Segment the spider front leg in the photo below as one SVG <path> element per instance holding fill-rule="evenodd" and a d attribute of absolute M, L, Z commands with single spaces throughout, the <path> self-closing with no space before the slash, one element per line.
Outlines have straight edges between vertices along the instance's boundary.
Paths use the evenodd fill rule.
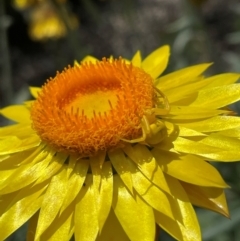
<path fill-rule="evenodd" d="M 157 108 L 152 108 L 151 111 L 157 116 L 167 115 L 169 113 L 169 109 L 163 109 L 156 107 Z"/>
<path fill-rule="evenodd" d="M 119 138 L 122 140 L 126 142 L 133 143 L 143 142 L 151 144 L 156 144 L 160 142 L 161 142 L 165 135 L 164 134 L 162 131 L 165 127 L 164 123 L 159 119 L 155 119 L 155 121 L 151 124 L 149 124 L 149 121 L 146 115 L 144 115 L 141 121 L 142 135 L 141 137 L 135 139 L 129 140 L 123 138 Z"/>
<path fill-rule="evenodd" d="M 133 143 L 144 142 L 146 140 L 147 136 L 150 132 L 151 131 L 150 128 L 149 122 L 146 116 L 144 115 L 141 120 L 141 124 L 140 125 L 142 129 L 142 136 L 138 138 L 130 140 L 124 139 L 125 138 L 120 138 L 121 140 L 126 142 Z"/>
<path fill-rule="evenodd" d="M 156 114 L 154 115 L 167 115 L 169 112 L 170 111 L 170 107 L 169 102 L 167 98 L 159 89 L 155 88 L 156 93 L 157 91 L 157 98 L 159 103 L 159 99 L 162 98 L 163 100 L 163 104 L 164 108 L 159 108 L 158 104 L 155 105 L 155 108 L 150 109 Z"/>

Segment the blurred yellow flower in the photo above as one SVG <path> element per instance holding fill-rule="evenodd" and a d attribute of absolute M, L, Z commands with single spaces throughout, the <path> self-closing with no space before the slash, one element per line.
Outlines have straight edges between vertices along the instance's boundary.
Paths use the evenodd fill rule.
<path fill-rule="evenodd" d="M 106 240 L 125 241 L 154 240 L 156 224 L 178 240 L 193 241 L 201 240 L 201 232 L 192 204 L 229 216 L 223 188 L 228 187 L 218 172 L 207 160 L 228 162 L 240 160 L 239 144 L 240 117 L 231 116 L 231 112 L 224 107 L 240 99 L 240 85 L 235 83 L 240 75 L 231 73 L 205 78 L 202 74 L 211 64 L 202 64 L 190 67 L 159 77 L 168 65 L 169 47 L 164 45 L 142 60 L 139 50 L 130 61 L 122 59 L 105 59 L 99 61 L 89 55 L 80 63 L 66 69 L 52 78 L 41 88 L 30 88 L 32 95 L 38 99 L 21 104 L 2 108 L 0 114 L 18 123 L 0 128 L 0 228 L 0 241 L 5 239 L 28 220 L 30 220 L 27 240 L 70 240 L 73 234 L 77 241 Z"/>
<path fill-rule="evenodd" d="M 37 0 L 14 0 L 13 3 L 14 7 L 18 8 L 19 9 L 23 9 L 27 8 L 31 6 L 37 2 Z"/>
<path fill-rule="evenodd" d="M 57 11 L 55 6 L 48 0 L 24 0 L 26 1 L 20 0 L 15 0 L 14 4 L 16 8 L 22 9 L 29 8 L 29 10 L 26 15 L 27 15 L 27 20 L 29 23 L 29 34 L 32 39 L 36 41 L 39 41 L 51 39 L 57 39 L 66 36 L 67 32 L 67 28 L 62 18 Z M 72 29 L 78 29 L 79 23 L 77 17 L 71 13 L 68 12 L 66 8 L 64 8 L 68 19 L 68 27 Z M 65 0 L 58 0 L 58 3 L 61 4 L 65 2 Z"/>
<path fill-rule="evenodd" d="M 25 9 L 35 5 L 40 4 L 38 3 L 50 2 L 50 0 L 13 0 L 13 4 L 16 8 L 21 9 Z M 58 3 L 64 3 L 67 1 L 65 0 L 57 0 Z"/>
<path fill-rule="evenodd" d="M 30 37 L 34 40 L 38 40 L 55 39 L 63 37 L 67 34 L 67 29 L 65 24 L 62 19 L 58 14 L 53 6 L 48 2 L 46 2 L 33 9 L 30 15 L 29 33 Z M 78 26 L 78 22 L 77 18 L 73 15 L 69 15 L 69 24 L 72 29 L 76 29 Z"/>

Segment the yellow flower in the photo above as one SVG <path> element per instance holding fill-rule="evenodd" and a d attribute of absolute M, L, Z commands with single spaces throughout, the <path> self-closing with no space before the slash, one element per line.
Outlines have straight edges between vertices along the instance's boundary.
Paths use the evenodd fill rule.
<path fill-rule="evenodd" d="M 46 2 L 49 2 L 49 0 L 13 0 L 13 6 L 19 9 L 23 10 L 25 9 L 33 6 L 39 4 Z M 57 0 L 58 3 L 64 3 L 67 1 L 65 0 Z"/>
<path fill-rule="evenodd" d="M 57 11 L 57 8 L 48 0 L 15 0 L 13 3 L 15 7 L 21 10 L 28 8 L 29 11 L 26 13 L 27 19 L 29 22 L 29 34 L 32 39 L 36 41 L 39 41 L 51 39 L 57 39 L 66 36 L 67 32 L 67 28 L 62 18 Z M 75 15 L 70 13 L 63 7 L 65 10 L 65 14 L 67 18 L 68 23 L 68 27 L 73 30 L 79 27 L 79 21 Z M 57 0 L 58 5 L 64 4 L 67 0 Z"/>
<path fill-rule="evenodd" d="M 14 0 L 13 3 L 14 6 L 19 9 L 23 9 L 31 7 L 32 5 L 36 4 L 36 0 Z"/>
<path fill-rule="evenodd" d="M 32 39 L 37 41 L 49 39 L 56 39 L 64 37 L 67 33 L 67 29 L 61 17 L 57 12 L 53 5 L 52 6 L 51 2 L 45 1 L 47 2 L 43 2 L 36 5 L 29 14 L 29 18 L 30 22 L 29 27 L 29 34 Z M 74 15 L 67 12 L 65 13 L 68 15 L 69 21 L 69 27 L 72 29 L 76 29 L 78 26 L 78 20 Z"/>
<path fill-rule="evenodd" d="M 228 210 L 223 189 L 228 187 L 216 169 L 208 161 L 236 161 L 240 159 L 239 147 L 240 143 L 240 117 L 231 116 L 231 112 L 224 107 L 240 99 L 240 85 L 235 83 L 240 74 L 222 74 L 207 78 L 201 75 L 211 64 L 202 64 L 186 68 L 158 78 L 167 66 L 169 54 L 169 46 L 164 46 L 154 51 L 142 61 L 140 51 L 135 54 L 131 62 L 123 59 L 104 59 L 100 62 L 88 55 L 81 64 L 76 63 L 74 67 L 69 67 L 49 80 L 42 88 L 30 88 L 32 95 L 38 99 L 21 104 L 1 109 L 1 114 L 18 123 L 0 129 L 0 240 L 3 240 L 30 219 L 27 240 L 69 240 L 73 234 L 76 241 L 109 240 L 125 241 L 154 240 L 156 224 L 178 240 L 191 241 L 201 240 L 200 228 L 192 205 L 203 207 L 228 216 Z"/>

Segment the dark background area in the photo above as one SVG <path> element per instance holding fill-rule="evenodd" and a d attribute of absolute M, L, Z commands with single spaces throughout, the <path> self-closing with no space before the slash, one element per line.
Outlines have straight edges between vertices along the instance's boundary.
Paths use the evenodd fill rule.
<path fill-rule="evenodd" d="M 25 100 L 31 98 L 27 86 L 41 86 L 49 77 L 53 77 L 57 70 L 61 70 L 68 65 L 72 65 L 74 60 L 80 61 L 85 55 L 92 55 L 99 58 L 112 56 L 130 58 L 139 49 L 144 57 L 158 46 L 169 44 L 172 48 L 170 63 L 165 73 L 194 64 L 205 62 L 215 62 L 206 75 L 227 72 L 240 72 L 240 0 L 104 0 L 39 0 L 25 1 L 32 4 L 19 7 L 16 1 L 2 0 L 0 6 L 0 107 L 20 103 Z M 198 209 L 197 210 L 203 233 L 203 240 L 216 241 L 240 241 L 240 165 L 236 163 L 221 163 L 216 166 L 232 189 L 227 190 L 231 220 L 224 218 L 209 211 Z M 65 29 L 65 33 L 59 36 L 60 30 L 54 34 L 52 29 L 57 29 L 56 25 L 46 21 L 49 15 L 61 20 L 61 29 Z M 25 227 L 11 236 L 8 240 L 24 241 Z M 45 24 L 33 17 L 38 13 L 40 17 L 44 14 L 46 22 Z M 38 37 L 34 37 L 30 30 L 39 25 Z M 161 240 L 166 241 L 173 240 L 162 231 Z M 240 109 L 238 104 L 231 107 L 238 112 Z M 0 118 L 0 126 L 6 124 L 6 120 Z M 76 25 L 70 23 L 73 16 Z M 43 8 L 44 3 L 47 7 Z"/>

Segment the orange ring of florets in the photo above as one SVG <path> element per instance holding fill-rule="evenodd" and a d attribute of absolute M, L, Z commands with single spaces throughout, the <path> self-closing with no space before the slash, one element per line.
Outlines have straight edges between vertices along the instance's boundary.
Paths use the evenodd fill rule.
<path fill-rule="evenodd" d="M 103 58 L 103 60 L 95 63 L 83 63 L 79 66 L 69 67 L 65 69 L 62 73 L 57 73 L 56 77 L 47 81 L 43 87 L 37 99 L 33 104 L 31 110 L 31 116 L 33 123 L 33 127 L 41 139 L 61 151 L 73 152 L 83 156 L 90 156 L 95 154 L 100 151 L 105 151 L 116 147 L 122 142 L 120 138 L 129 139 L 134 139 L 141 135 L 140 121 L 143 116 L 146 109 L 152 108 L 155 104 L 155 96 L 153 82 L 152 78 L 141 69 L 125 62 L 121 58 L 113 60 Z M 84 114 L 84 110 L 78 108 L 77 112 L 68 112 L 63 108 L 76 98 L 81 98 L 81 95 L 91 94 L 99 90 L 104 92 L 114 90 L 117 94 L 117 102 L 114 107 L 109 99 L 109 104 L 112 108 L 106 113 L 94 113 L 94 118 L 89 118 Z"/>

